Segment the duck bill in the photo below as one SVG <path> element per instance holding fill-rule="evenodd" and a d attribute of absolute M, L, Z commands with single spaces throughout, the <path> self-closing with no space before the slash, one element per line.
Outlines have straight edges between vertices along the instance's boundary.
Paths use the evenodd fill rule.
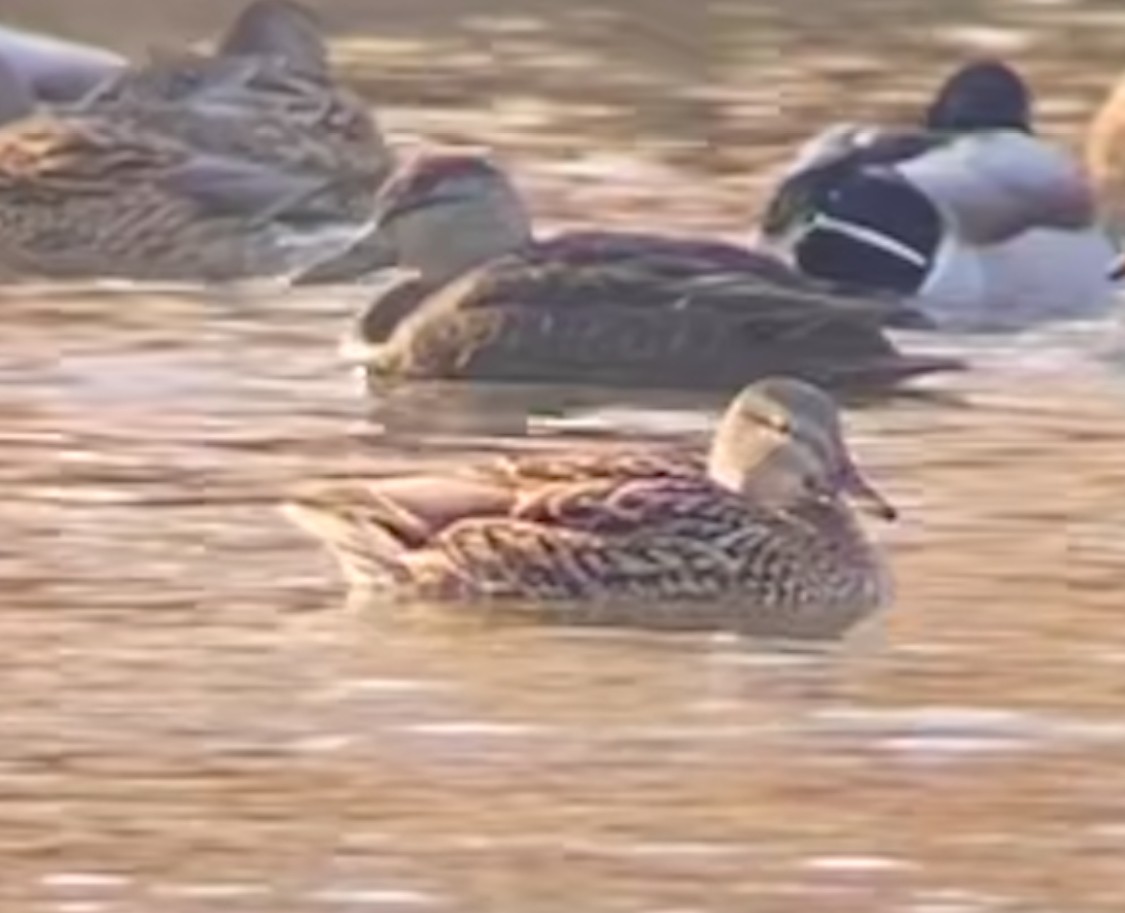
<path fill-rule="evenodd" d="M 888 522 L 896 520 L 899 512 L 877 489 L 866 480 L 855 465 L 849 461 L 844 467 L 840 482 L 840 489 L 864 511 Z"/>

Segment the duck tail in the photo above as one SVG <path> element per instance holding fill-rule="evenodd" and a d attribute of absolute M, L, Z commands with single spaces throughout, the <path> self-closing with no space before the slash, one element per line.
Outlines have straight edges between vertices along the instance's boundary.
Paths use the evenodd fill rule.
<path fill-rule="evenodd" d="M 364 485 L 345 481 L 329 481 L 310 484 L 290 494 L 281 506 L 282 512 L 297 526 L 319 541 L 336 561 L 345 580 L 350 586 L 377 589 L 395 588 L 409 581 L 409 574 L 403 559 L 409 547 L 397 533 L 393 507 Z"/>

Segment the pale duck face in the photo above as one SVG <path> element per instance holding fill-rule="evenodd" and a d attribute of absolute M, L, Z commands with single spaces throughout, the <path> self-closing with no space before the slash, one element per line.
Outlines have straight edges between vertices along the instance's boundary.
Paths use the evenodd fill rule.
<path fill-rule="evenodd" d="M 751 502 L 776 510 L 792 509 L 811 502 L 831 503 L 843 496 L 851 496 L 882 519 L 894 519 L 896 511 L 863 477 L 851 457 L 844 440 L 837 407 L 827 394 L 805 382 L 787 378 L 770 378 L 755 383 L 744 389 L 729 406 L 716 432 L 708 463 L 710 476 L 725 487 L 745 495 Z"/>
<path fill-rule="evenodd" d="M 521 248 L 532 240 L 530 217 L 516 189 L 500 169 L 483 156 L 460 153 L 426 154 L 403 166 L 385 185 L 376 204 L 376 235 L 394 251 L 398 265 L 415 269 L 431 282 L 445 281 L 492 258 Z"/>

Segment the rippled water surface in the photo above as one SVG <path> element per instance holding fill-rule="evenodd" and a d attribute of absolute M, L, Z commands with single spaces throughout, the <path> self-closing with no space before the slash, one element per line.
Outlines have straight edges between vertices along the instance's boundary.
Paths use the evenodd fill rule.
<path fill-rule="evenodd" d="M 899 600 L 887 618 L 838 649 L 805 653 L 728 638 L 473 624 L 469 619 L 400 617 L 372 604 L 346 606 L 328 559 L 276 513 L 276 496 L 298 478 L 397 465 L 447 464 L 507 447 L 549 447 L 585 434 L 704 438 L 719 399 L 569 390 L 417 389 L 376 410 L 336 357 L 336 343 L 363 292 L 177 291 L 47 288 L 0 291 L 5 327 L 0 340 L 0 910 L 75 913 L 256 913 L 401 910 L 629 913 L 1086 913 L 1125 910 L 1125 406 L 1117 321 L 1021 337 L 922 341 L 971 355 L 974 372 L 928 385 L 930 395 L 855 408 L 848 414 L 860 459 L 904 513 L 899 525 L 872 529 L 894 563 Z M 546 4 L 490 2 L 377 5 L 340 0 L 324 5 L 349 73 L 376 99 L 396 140 L 469 140 L 499 149 L 549 222 L 585 221 L 740 234 L 749 223 L 763 179 L 786 146 L 849 103 L 858 117 L 907 111 L 951 59 L 974 47 L 1008 50 L 1036 79 L 1050 131 L 1071 144 L 1125 54 L 1125 19 L 1114 4 L 919 2 Z M 130 4 L 7 0 L 18 19 L 129 48 L 205 33 L 228 4 Z"/>

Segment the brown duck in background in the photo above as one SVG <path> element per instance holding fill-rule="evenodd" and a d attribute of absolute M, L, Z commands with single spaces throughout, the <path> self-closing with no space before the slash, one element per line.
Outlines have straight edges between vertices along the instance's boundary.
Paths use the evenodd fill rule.
<path fill-rule="evenodd" d="M 333 179 L 330 204 L 341 218 L 369 217 L 374 194 L 393 166 L 390 152 L 367 104 L 335 79 L 319 24 L 311 11 L 287 0 L 258 0 L 244 9 L 210 55 L 185 52 L 154 52 L 149 62 L 126 69 L 81 102 L 81 111 L 128 119 L 139 127 L 173 137 L 200 152 L 244 159 L 302 175 Z"/>
<path fill-rule="evenodd" d="M 105 118 L 175 140 L 203 154 L 239 159 L 321 182 L 326 189 L 319 199 L 324 215 L 347 220 L 370 217 L 374 194 L 392 167 L 391 155 L 367 104 L 336 81 L 329 66 L 327 46 L 313 12 L 287 0 L 258 0 L 245 8 L 210 53 L 175 50 L 153 50 L 148 61 L 104 70 L 105 78 L 80 98 L 70 98 L 58 113 Z M 54 76 L 60 79 L 82 65 L 90 73 L 89 48 L 41 37 L 51 51 L 32 56 L 18 39 L 0 32 L 0 58 L 30 89 Z"/>
<path fill-rule="evenodd" d="M 402 269 L 361 318 L 353 350 L 373 378 L 469 378 L 517 381 L 733 389 L 762 376 L 785 373 L 833 387 L 879 388 L 919 374 L 959 367 L 952 359 L 900 354 L 883 333 L 883 325 L 909 316 L 897 302 L 842 298 L 763 255 L 726 243 L 644 234 L 579 231 L 536 242 L 522 199 L 502 171 L 480 155 L 440 154 L 421 157 L 399 169 L 380 193 L 376 229 L 361 242 L 365 261 L 395 264 Z"/>
<path fill-rule="evenodd" d="M 325 179 L 284 172 L 240 159 L 203 154 L 162 134 L 140 128 L 130 120 L 82 113 L 36 113 L 27 86 L 0 63 L 0 260 L 0 278 L 79 278 L 112 277 L 151 280 L 225 280 L 259 276 L 289 276 L 348 244 L 358 228 L 325 221 L 320 203 Z"/>
<path fill-rule="evenodd" d="M 716 431 L 708 458 L 679 451 L 627 451 L 509 458 L 494 465 L 436 475 L 314 483 L 295 495 L 285 511 L 332 552 L 352 586 L 432 602 L 512 604 L 536 616 L 579 623 L 634 623 L 664 627 L 733 627 L 761 635 L 791 637 L 835 637 L 886 601 L 889 587 L 880 560 L 864 537 L 843 498 L 856 496 L 888 520 L 895 512 L 862 478 L 848 453 L 834 403 L 820 390 L 793 379 L 773 378 L 748 386 L 729 406 Z"/>

